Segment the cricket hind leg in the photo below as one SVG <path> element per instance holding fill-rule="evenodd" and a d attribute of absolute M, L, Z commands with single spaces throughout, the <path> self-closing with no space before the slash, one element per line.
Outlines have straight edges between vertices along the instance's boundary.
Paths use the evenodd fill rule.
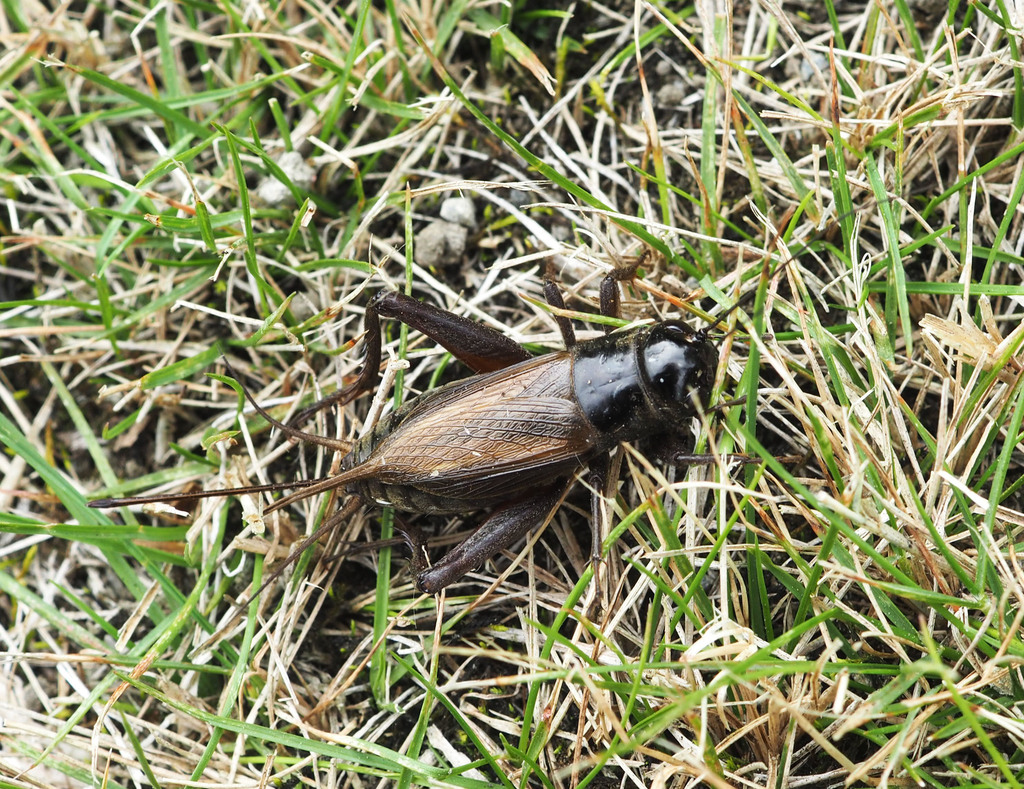
<path fill-rule="evenodd" d="M 280 422 L 258 403 L 250 392 L 241 382 L 239 375 L 226 359 L 222 360 L 227 373 L 238 381 L 244 395 L 256 412 L 260 416 L 272 426 L 278 429 L 285 435 L 294 440 L 319 445 L 339 452 L 346 453 L 350 451 L 352 444 L 348 441 L 335 439 L 305 432 L 294 427 L 290 424 Z M 312 495 L 307 491 L 307 495 Z"/>
<path fill-rule="evenodd" d="M 446 349 L 477 374 L 502 369 L 532 357 L 527 350 L 498 331 L 435 306 L 393 291 L 382 291 L 373 297 L 367 305 L 364 318 L 364 338 L 366 353 L 363 368 L 354 383 L 305 408 L 292 419 L 291 424 L 296 425 L 308 420 L 316 412 L 333 405 L 345 405 L 375 386 L 379 380 L 382 336 L 380 324 L 381 317 L 397 320 L 426 335 Z"/>
<path fill-rule="evenodd" d="M 349 385 L 313 403 L 293 416 L 288 424 L 293 427 L 307 421 L 316 413 L 330 406 L 344 406 L 375 386 L 379 378 L 382 355 L 380 317 L 374 305 L 375 298 L 367 305 L 364 317 L 364 335 L 365 355 L 362 368 L 355 381 Z"/>
<path fill-rule="evenodd" d="M 384 291 L 373 298 L 369 304 L 380 317 L 396 319 L 431 338 L 476 373 L 496 371 L 533 358 L 526 349 L 497 330 L 429 304 L 396 292 Z"/>
<path fill-rule="evenodd" d="M 422 570 L 425 561 L 422 546 L 413 544 L 413 567 L 417 572 L 416 584 L 421 591 L 431 594 L 436 594 L 480 566 L 489 558 L 514 545 L 543 521 L 559 502 L 566 489 L 566 485 L 555 485 L 526 498 L 514 501 L 494 511 L 476 531 L 432 566 Z"/>
<path fill-rule="evenodd" d="M 396 292 L 384 291 L 373 298 L 367 308 L 367 321 L 371 315 L 396 319 L 428 336 L 477 373 L 495 371 L 529 359 L 531 355 L 523 347 L 500 332 L 471 320 Z M 618 281 L 630 281 L 645 258 L 642 254 L 634 263 L 617 269 L 605 277 L 601 287 L 601 309 L 604 316 L 619 317 Z M 544 281 L 545 298 L 553 308 L 564 310 L 566 305 L 550 271 Z M 567 349 L 576 343 L 575 333 L 569 319 L 555 315 L 555 320 Z"/>

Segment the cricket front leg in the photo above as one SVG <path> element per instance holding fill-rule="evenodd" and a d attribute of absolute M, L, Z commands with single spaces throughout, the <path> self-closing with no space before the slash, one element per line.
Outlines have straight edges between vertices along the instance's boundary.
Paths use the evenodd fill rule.
<path fill-rule="evenodd" d="M 646 247 L 634 260 L 627 264 L 618 266 L 601 281 L 600 292 L 601 315 L 617 318 L 621 317 L 621 300 L 619 288 L 619 282 L 629 282 L 633 280 L 639 267 L 645 264 L 650 258 L 652 252 Z M 605 332 L 608 333 L 614 327 L 604 326 Z"/>
<path fill-rule="evenodd" d="M 587 480 L 591 489 L 591 562 L 595 567 L 602 561 L 602 547 L 604 538 L 608 535 L 607 522 L 610 508 L 609 501 L 613 494 L 609 490 L 612 461 L 610 455 L 605 455 L 592 460 L 589 469 Z"/>
<path fill-rule="evenodd" d="M 495 511 L 472 535 L 453 549 L 435 564 L 417 575 L 417 586 L 421 591 L 435 595 L 484 563 L 487 559 L 517 543 L 530 531 L 541 523 L 557 505 L 565 490 L 565 485 L 560 484 L 552 488 L 547 488 L 528 498 L 508 504 Z M 414 568 L 422 559 L 421 551 L 414 551 Z"/>

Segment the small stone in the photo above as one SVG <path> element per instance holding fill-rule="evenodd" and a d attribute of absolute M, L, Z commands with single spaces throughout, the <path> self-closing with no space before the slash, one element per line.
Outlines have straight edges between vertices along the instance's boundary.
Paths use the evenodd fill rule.
<path fill-rule="evenodd" d="M 471 229 L 475 228 L 477 223 L 475 205 L 472 199 L 467 197 L 453 197 L 443 200 L 440 209 L 440 217 L 444 220 Z"/>
<path fill-rule="evenodd" d="M 414 248 L 415 258 L 418 263 L 428 268 L 455 264 L 459 262 L 466 249 L 468 231 L 465 226 L 442 220 L 433 220 L 416 235 Z"/>
<path fill-rule="evenodd" d="M 686 87 L 681 80 L 677 80 L 665 84 L 658 89 L 656 95 L 656 102 L 661 106 L 679 106 L 683 103 L 687 95 Z"/>

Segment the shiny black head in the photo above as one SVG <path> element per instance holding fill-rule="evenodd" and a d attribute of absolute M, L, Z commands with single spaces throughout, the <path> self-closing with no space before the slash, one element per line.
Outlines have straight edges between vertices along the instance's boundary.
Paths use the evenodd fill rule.
<path fill-rule="evenodd" d="M 680 419 L 691 417 L 700 409 L 707 408 L 716 371 L 717 355 L 704 330 L 695 332 L 681 322 L 667 321 L 653 326 L 638 349 L 640 372 L 648 398 L 655 409 L 666 417 Z"/>

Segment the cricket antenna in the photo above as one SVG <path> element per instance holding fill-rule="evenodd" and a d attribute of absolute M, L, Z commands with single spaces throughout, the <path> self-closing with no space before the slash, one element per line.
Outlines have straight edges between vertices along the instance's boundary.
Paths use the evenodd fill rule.
<path fill-rule="evenodd" d="M 739 299 L 725 312 L 721 315 L 712 323 L 697 330 L 696 335 L 699 340 L 703 341 L 707 340 L 709 334 L 721 324 L 735 311 L 743 304 L 748 294 Z"/>

